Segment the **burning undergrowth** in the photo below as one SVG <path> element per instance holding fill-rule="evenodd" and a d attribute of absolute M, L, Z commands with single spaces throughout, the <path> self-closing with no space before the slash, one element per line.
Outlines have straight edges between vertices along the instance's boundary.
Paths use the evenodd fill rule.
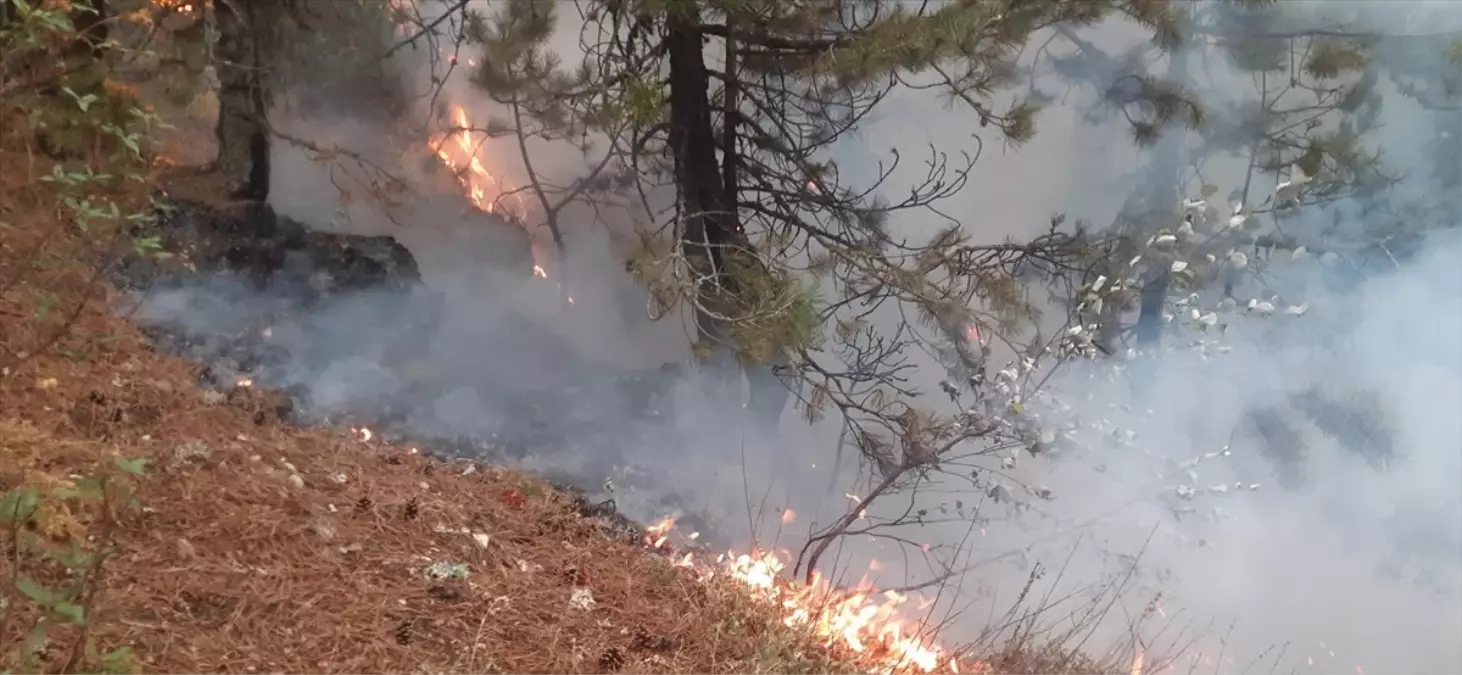
<path fill-rule="evenodd" d="M 163 205 L 151 233 L 167 253 L 163 258 L 132 257 L 114 269 L 112 282 L 139 295 L 137 318 L 157 348 L 200 363 L 199 383 L 223 399 L 246 390 L 271 390 L 270 414 L 292 423 L 310 426 L 350 426 L 363 439 L 417 447 L 430 456 L 526 467 L 559 485 L 587 494 L 610 493 L 584 506 L 600 515 L 615 512 L 614 491 L 641 490 L 640 520 L 675 512 L 714 542 L 723 543 L 712 522 L 686 508 L 689 502 L 649 466 L 637 465 L 623 448 L 673 444 L 668 395 L 676 368 L 628 371 L 583 360 L 559 337 L 525 317 L 508 317 L 505 330 L 479 337 L 487 346 L 477 363 L 452 363 L 434 350 L 442 309 L 442 295 L 423 284 L 413 255 L 392 238 L 316 232 L 259 204 L 225 206 L 180 200 Z M 552 362 L 541 379 L 516 381 L 513 388 L 482 386 L 493 379 L 493 362 Z"/>
<path fill-rule="evenodd" d="M 485 295 L 461 297 L 462 268 L 430 259 L 451 244 L 407 249 L 413 227 L 418 234 L 451 217 L 427 203 L 397 238 L 320 232 L 310 225 L 339 225 L 289 208 L 165 198 L 154 219 L 137 236 L 154 237 L 165 257 L 135 255 L 110 272 L 114 285 L 135 294 L 135 320 L 155 347 L 199 364 L 198 379 L 208 401 L 240 404 L 261 427 L 275 418 L 301 426 L 347 429 L 364 457 L 389 447 L 449 462 L 463 460 L 526 470 L 575 495 L 568 507 L 582 516 L 610 521 L 612 536 L 652 549 L 702 588 L 737 588 L 782 628 L 807 639 L 808 653 L 844 656 L 873 671 L 930 671 L 956 668 L 953 655 L 935 646 L 930 625 L 906 617 L 929 609 L 916 596 L 877 590 L 866 580 L 848 589 L 820 576 L 808 586 L 787 581 L 784 553 L 744 546 L 747 539 L 706 514 L 729 515 L 706 495 L 711 480 L 743 482 L 746 444 L 714 442 L 734 452 L 712 455 L 707 437 L 732 428 L 695 419 L 702 412 L 672 405 L 690 384 L 680 365 L 621 368 L 578 350 L 564 327 L 514 309 L 506 298 L 554 288 L 567 305 L 575 304 L 561 276 L 538 248 L 503 247 L 495 253 L 513 264 L 478 261 L 473 269 L 501 267 L 502 286 L 473 289 Z M 507 239 L 521 227 L 512 203 L 502 204 L 503 184 L 486 171 L 476 143 L 461 129 L 432 138 L 435 160 L 451 172 L 467 207 L 454 220 Z M 616 670 L 625 656 L 605 652 L 600 669 Z M 569 604 L 588 612 L 594 600 L 575 591 Z M 754 668 L 756 672 L 786 672 L 787 664 Z M 462 109 L 455 108 L 454 127 L 467 126 Z M 437 286 L 444 267 L 453 280 Z"/>
<path fill-rule="evenodd" d="M 661 497 L 648 507 L 679 515 L 643 528 L 621 513 L 613 499 L 599 500 L 590 495 L 616 462 L 634 461 L 616 449 L 652 442 L 673 443 L 673 425 L 665 424 L 659 398 L 639 392 L 670 372 L 615 373 L 588 363 L 558 370 L 583 374 L 579 382 L 551 379 L 548 386 L 526 386 L 513 397 L 476 391 L 483 416 L 475 429 L 455 426 L 421 392 L 380 364 L 402 349 L 408 358 L 429 359 L 439 300 L 421 281 L 414 259 L 390 238 L 317 233 L 260 205 L 219 208 L 199 202 L 175 201 L 162 210 L 152 232 L 168 256 L 131 258 L 115 268 L 113 282 L 141 297 L 137 318 L 155 347 L 200 363 L 198 379 L 208 398 L 252 409 L 255 425 L 284 421 L 306 426 L 348 426 L 364 455 L 389 446 L 450 463 L 468 459 L 472 465 L 560 466 L 545 479 L 572 496 L 567 507 L 582 517 L 608 521 L 610 537 L 644 546 L 707 587 L 729 583 L 760 603 L 773 621 L 874 671 L 939 671 L 958 668 L 953 656 L 934 645 L 929 627 L 902 615 L 918 599 L 896 591 L 878 591 L 867 580 L 846 589 L 819 575 L 807 586 L 787 581 L 784 556 L 764 549 L 729 554 L 728 536 L 716 530 L 714 521 L 697 517 L 674 490 L 651 482 L 670 478 L 647 470 L 639 486 Z M 374 326 L 368 336 L 341 334 L 339 326 Z M 604 464 L 572 464 L 573 457 L 598 456 Z M 571 350 L 537 355 L 571 360 Z M 529 335 L 540 347 L 553 341 L 545 335 Z"/>
<path fill-rule="evenodd" d="M 87 608 L 87 632 L 103 644 L 126 645 L 147 671 L 412 672 L 851 672 L 858 667 L 886 671 L 909 654 L 877 639 L 895 628 L 876 607 L 848 602 L 870 594 L 821 588 L 815 597 L 765 574 L 772 557 L 747 554 L 721 564 L 686 567 L 685 549 L 665 546 L 666 527 L 635 527 L 608 503 L 568 496 L 518 472 L 483 465 L 493 460 L 442 463 L 423 454 L 501 457 L 502 444 L 477 440 L 471 447 L 383 444 L 389 426 L 373 427 L 315 399 L 309 388 L 291 388 L 290 364 L 311 359 L 265 337 L 290 334 L 370 293 L 421 301 L 411 261 L 389 240 L 319 234 L 262 209 L 175 201 L 150 230 L 169 257 L 137 256 L 105 269 L 113 285 L 135 293 L 130 303 L 83 264 L 35 267 L 20 291 L 0 296 L 0 314 L 27 315 L 45 298 L 102 295 L 115 302 L 81 303 L 56 349 L 36 352 L 0 375 L 6 415 L 0 425 L 0 487 L 35 484 L 65 492 L 73 480 L 122 455 L 147 460 L 136 512 L 105 527 L 73 513 L 47 514 L 35 523 L 39 532 L 76 531 L 81 540 L 115 547 L 97 603 Z M 19 220 L 25 227 L 0 228 L 0 267 L 7 272 L 31 261 L 17 251 L 47 252 L 36 241 L 58 246 L 77 236 L 37 217 Z M 38 322 L 8 321 L 2 347 L 12 352 L 46 334 Z M 186 303 L 238 317 L 207 326 L 164 310 Z M 414 332 L 394 313 L 375 337 L 352 343 L 383 346 Z M 300 423 L 354 424 L 354 433 L 273 424 L 280 417 Z M 66 650 L 43 649 L 45 670 L 61 670 Z M 799 597 L 840 609 L 837 614 L 790 605 Z M 114 310 L 136 308 L 145 336 Z M 358 357 L 371 349 L 356 347 L 339 352 Z"/>

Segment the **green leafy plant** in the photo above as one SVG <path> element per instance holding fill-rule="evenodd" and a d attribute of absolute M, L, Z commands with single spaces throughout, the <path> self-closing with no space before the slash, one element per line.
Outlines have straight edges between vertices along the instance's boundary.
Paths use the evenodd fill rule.
<path fill-rule="evenodd" d="M 0 588 L 0 672 L 74 672 L 129 673 L 137 671 L 130 648 L 123 646 L 104 650 L 91 635 L 92 613 L 102 588 L 106 561 L 115 551 L 113 534 L 124 513 L 140 508 L 132 481 L 146 475 L 147 460 L 140 458 L 118 458 L 110 465 L 71 484 L 47 489 L 28 483 L 0 495 L 0 545 L 8 554 L 0 566 L 4 578 Z M 84 527 L 59 527 L 57 521 L 69 520 L 73 522 L 87 521 Z M 47 655 L 57 655 L 65 660 L 59 664 L 46 664 Z M 68 531 L 66 537 L 47 534 L 59 530 Z"/>
<path fill-rule="evenodd" d="M 56 187 L 58 207 L 81 232 L 89 232 L 98 221 L 135 222 L 151 214 L 127 209 L 107 194 L 119 179 L 142 183 L 149 162 L 145 150 L 148 132 L 165 126 L 154 113 L 139 104 L 129 89 L 110 81 L 110 56 L 129 58 L 136 55 L 110 39 L 81 55 L 75 47 L 90 38 L 74 24 L 65 2 L 55 6 L 19 0 L 3 0 L 8 7 L 7 21 L 0 21 L 0 112 L 23 114 L 30 135 L 45 152 L 63 161 L 39 179 Z M 87 6 L 77 5 L 68 9 L 78 12 L 91 11 Z M 85 156 L 90 162 L 71 161 Z"/>
<path fill-rule="evenodd" d="M 136 197 L 138 191 L 124 187 L 148 184 L 151 159 L 148 148 L 153 131 L 166 127 L 150 109 L 140 104 L 133 90 L 115 77 L 119 68 L 147 52 L 146 47 L 128 47 L 108 34 L 129 16 L 96 16 L 99 7 L 86 3 L 39 3 L 34 0 L 0 0 L 0 128 L 7 129 L 6 140 L 24 142 L 26 161 L 10 164 L 25 167 L 33 203 L 49 205 L 60 230 L 71 236 L 57 238 L 47 235 L 31 255 L 30 269 L 45 272 L 80 260 L 100 271 L 115 257 L 129 251 L 139 257 L 166 258 L 159 238 L 146 236 L 146 225 L 159 211 Z M 84 293 L 77 299 L 38 298 L 33 318 L 39 323 L 51 317 L 54 326 L 38 335 L 35 346 L 25 352 L 34 355 L 60 344 L 92 296 Z M 33 161 L 40 156 L 54 161 L 48 165 Z M 65 242 L 61 251 L 54 242 Z"/>

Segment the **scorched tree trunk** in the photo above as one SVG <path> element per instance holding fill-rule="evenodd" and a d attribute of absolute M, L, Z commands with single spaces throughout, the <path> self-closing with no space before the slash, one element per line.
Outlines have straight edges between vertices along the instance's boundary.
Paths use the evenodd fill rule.
<path fill-rule="evenodd" d="M 267 201 L 270 177 L 267 113 L 269 105 L 268 36 L 274 28 L 272 12 L 266 10 L 279 0 L 233 0 L 226 2 L 214 2 L 219 37 L 216 49 L 216 66 L 219 83 L 219 112 L 216 129 L 218 148 L 216 169 L 227 181 L 236 198 L 258 201 Z"/>

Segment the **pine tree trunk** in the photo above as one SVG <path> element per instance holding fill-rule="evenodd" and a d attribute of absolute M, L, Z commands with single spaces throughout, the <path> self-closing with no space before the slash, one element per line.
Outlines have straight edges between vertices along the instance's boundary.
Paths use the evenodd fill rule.
<path fill-rule="evenodd" d="M 1179 192 L 1187 138 L 1186 130 L 1169 130 L 1160 141 L 1150 168 L 1149 189 L 1154 191 L 1148 202 L 1149 213 L 1160 213 L 1164 218 L 1170 213 L 1173 222 L 1167 226 L 1174 227 L 1181 216 L 1179 208 L 1182 198 Z M 1167 270 L 1154 270 L 1142 284 L 1140 306 L 1135 335 L 1138 346 L 1150 351 L 1160 348 L 1164 323 L 1163 314 L 1171 280 Z M 1186 82 L 1188 75 L 1188 50 L 1195 47 L 1185 44 L 1175 49 L 1171 55 L 1166 79 L 1170 82 Z"/>
<path fill-rule="evenodd" d="M 214 3 L 219 37 L 215 59 L 219 84 L 219 113 L 215 131 L 218 144 L 218 155 L 215 168 L 226 180 L 235 197 L 255 201 L 267 201 L 269 186 L 269 139 L 266 118 L 269 100 L 267 69 L 268 32 L 274 28 L 270 23 L 271 13 L 262 10 L 271 0 L 221 0 Z"/>
<path fill-rule="evenodd" d="M 761 428 L 769 431 L 775 430 L 779 423 L 780 419 L 800 381 L 786 370 L 791 367 L 790 359 L 783 350 L 775 350 L 766 363 L 746 364 L 745 369 L 748 382 L 749 395 L 747 409 L 750 418 Z"/>
<path fill-rule="evenodd" d="M 751 245 L 741 227 L 736 208 L 735 157 L 723 153 L 727 166 L 717 166 L 717 146 L 709 94 L 710 79 L 704 61 L 704 41 L 694 13 L 671 12 L 667 19 L 667 47 L 670 69 L 670 123 L 669 142 L 675 161 L 675 171 L 682 218 L 680 242 L 682 253 L 706 280 L 699 291 L 701 304 L 719 312 L 726 296 L 736 294 L 734 280 L 725 276 L 726 252 L 737 249 L 751 252 Z M 746 407 L 760 426 L 775 428 L 791 394 L 791 387 L 776 368 L 789 363 L 785 353 L 777 349 L 767 363 L 754 363 L 736 358 L 725 326 L 706 311 L 696 311 L 698 340 L 714 346 L 710 366 L 726 387 L 736 391 L 735 403 L 740 404 L 739 375 L 745 374 L 750 396 Z M 734 130 L 729 119 L 723 127 L 723 144 L 734 144 Z"/>
<path fill-rule="evenodd" d="M 669 143 L 674 159 L 676 182 L 682 221 L 679 228 L 681 251 L 703 280 L 698 290 L 700 306 L 696 313 L 697 337 L 702 343 L 714 346 L 710 366 L 723 387 L 728 387 L 734 371 L 734 361 L 726 346 L 730 338 L 725 329 L 712 315 L 714 306 L 727 288 L 725 279 L 718 274 L 724 269 L 725 251 L 735 238 L 727 220 L 734 217 L 726 205 L 727 199 L 716 162 L 716 146 L 708 94 L 709 76 L 704 64 L 702 35 L 697 29 L 697 17 L 672 11 L 667 18 L 667 45 L 670 74 L 670 118 Z"/>
<path fill-rule="evenodd" d="M 691 18 L 674 14 L 667 21 L 671 87 L 670 102 L 671 125 L 669 139 L 675 161 L 676 179 L 682 210 L 681 244 L 686 255 L 696 261 L 712 265 L 711 269 L 721 269 L 727 247 L 742 245 L 735 222 L 735 212 L 729 206 L 730 195 L 725 195 L 716 161 L 716 146 L 708 94 L 709 76 L 704 64 L 702 36 Z"/>

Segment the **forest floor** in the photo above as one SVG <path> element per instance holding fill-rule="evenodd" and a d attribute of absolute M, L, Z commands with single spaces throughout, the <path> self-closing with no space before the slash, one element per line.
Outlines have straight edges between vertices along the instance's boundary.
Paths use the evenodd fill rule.
<path fill-rule="evenodd" d="M 7 517 L 0 518 L 5 603 L 0 611 L 0 671 L 60 671 L 82 646 L 70 669 L 169 672 L 849 672 L 859 667 L 779 622 L 774 606 L 753 600 L 729 581 L 708 581 L 577 511 L 574 499 L 529 476 L 501 468 L 435 462 L 413 449 L 366 442 L 357 434 L 293 427 L 259 414 L 268 408 L 268 393 L 250 389 L 226 398 L 198 386 L 198 364 L 157 352 L 127 315 L 126 301 L 94 268 L 113 233 L 95 228 L 85 233 L 60 221 L 54 184 L 37 180 L 53 169 L 29 138 L 12 130 L 0 142 L 0 481 Z M 221 194 L 210 175 L 158 162 L 148 179 L 107 195 L 118 204 L 142 209 L 154 189 Z M 104 549 L 109 555 L 67 573 L 65 552 Z"/>

